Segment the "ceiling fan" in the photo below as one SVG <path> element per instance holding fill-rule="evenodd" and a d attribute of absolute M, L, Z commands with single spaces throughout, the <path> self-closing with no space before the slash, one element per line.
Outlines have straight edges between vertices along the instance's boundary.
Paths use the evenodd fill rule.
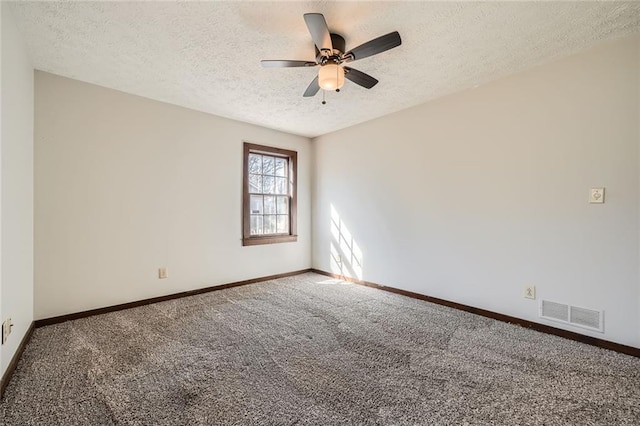
<path fill-rule="evenodd" d="M 321 89 L 339 91 L 344 84 L 345 78 L 363 87 L 370 89 L 377 84 L 378 80 L 367 74 L 342 64 L 375 55 L 401 45 L 401 38 L 397 31 L 378 37 L 350 50 L 345 53 L 345 39 L 339 34 L 330 33 L 324 16 L 319 13 L 304 14 L 304 19 L 315 45 L 316 61 L 294 60 L 261 60 L 262 67 L 308 67 L 321 66 L 319 73 L 307 88 L 303 95 L 305 97 L 312 97 Z"/>

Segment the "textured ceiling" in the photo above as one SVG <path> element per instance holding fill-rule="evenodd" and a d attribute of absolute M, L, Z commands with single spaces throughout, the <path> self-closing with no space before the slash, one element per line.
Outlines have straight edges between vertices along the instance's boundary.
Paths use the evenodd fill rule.
<path fill-rule="evenodd" d="M 11 4 L 11 9 L 24 36 L 35 68 L 130 93 L 296 134 L 312 137 L 346 127 L 481 84 L 584 49 L 600 42 L 640 32 L 640 2 L 322 2 L 19 2 Z M 403 40 L 401 47 L 349 64 L 379 79 L 380 83 L 369 91 L 348 81 L 340 93 L 327 92 L 327 105 L 321 105 L 322 91 L 314 98 L 303 98 L 302 94 L 317 72 L 317 68 L 266 69 L 260 66 L 260 59 L 291 59 L 314 60 L 314 49 L 302 16 L 309 12 L 324 13 L 331 31 L 345 36 L 347 49 L 397 29 Z"/>

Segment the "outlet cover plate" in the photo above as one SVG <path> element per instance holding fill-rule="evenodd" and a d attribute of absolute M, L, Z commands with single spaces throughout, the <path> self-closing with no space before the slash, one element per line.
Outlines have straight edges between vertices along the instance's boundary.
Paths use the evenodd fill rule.
<path fill-rule="evenodd" d="M 164 279 L 168 278 L 168 269 L 165 267 L 160 267 L 158 271 L 158 275 L 159 279 Z"/>
<path fill-rule="evenodd" d="M 523 294 L 524 298 L 536 300 L 536 290 L 535 286 L 531 285 L 528 285 L 524 287 L 524 291 Z"/>
<path fill-rule="evenodd" d="M 590 194 L 589 203 L 604 203 L 605 189 L 604 187 L 600 187 L 596 188 L 591 188 L 590 190 Z"/>
<path fill-rule="evenodd" d="M 2 338 L 1 340 L 3 345 L 8 339 L 8 337 L 11 332 L 12 324 L 11 318 L 6 319 L 2 324 Z"/>

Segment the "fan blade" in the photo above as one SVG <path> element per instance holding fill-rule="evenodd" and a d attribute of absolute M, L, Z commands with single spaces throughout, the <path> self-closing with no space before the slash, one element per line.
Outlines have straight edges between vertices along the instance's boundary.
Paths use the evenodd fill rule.
<path fill-rule="evenodd" d="M 345 77 L 351 81 L 365 88 L 370 89 L 378 83 L 378 80 L 371 76 L 358 70 L 346 66 L 342 68 L 344 68 L 345 72 Z"/>
<path fill-rule="evenodd" d="M 331 38 L 326 21 L 323 15 L 318 13 L 310 13 L 304 14 L 304 18 L 314 43 L 320 52 L 326 50 L 333 51 L 333 48 Z"/>
<path fill-rule="evenodd" d="M 314 80 L 311 83 L 306 90 L 303 95 L 303 97 L 313 97 L 319 91 L 320 87 L 318 83 L 318 76 L 316 76 Z"/>
<path fill-rule="evenodd" d="M 361 45 L 351 50 L 344 55 L 346 57 L 351 56 L 353 60 L 359 60 L 388 50 L 401 45 L 401 39 L 399 33 L 395 31 L 372 40 Z"/>
<path fill-rule="evenodd" d="M 310 67 L 315 66 L 318 64 L 315 62 L 296 60 L 262 60 L 261 63 L 262 66 L 268 68 L 274 67 L 278 68 L 285 67 Z"/>

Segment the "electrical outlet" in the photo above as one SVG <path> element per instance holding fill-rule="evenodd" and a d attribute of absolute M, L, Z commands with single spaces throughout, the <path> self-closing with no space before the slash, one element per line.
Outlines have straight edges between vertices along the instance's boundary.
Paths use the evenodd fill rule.
<path fill-rule="evenodd" d="M 11 318 L 6 319 L 2 324 L 2 344 L 5 344 L 12 329 L 13 325 Z"/>
<path fill-rule="evenodd" d="M 165 267 L 160 267 L 158 273 L 159 279 L 164 279 L 168 278 L 168 269 Z"/>
<path fill-rule="evenodd" d="M 536 291 L 535 286 L 531 285 L 528 285 L 524 287 L 524 292 L 523 294 L 524 298 L 531 299 L 536 299 Z"/>
<path fill-rule="evenodd" d="M 597 188 L 591 188 L 590 190 L 589 199 L 589 203 L 604 203 L 605 188 L 604 187 L 601 187 Z"/>

